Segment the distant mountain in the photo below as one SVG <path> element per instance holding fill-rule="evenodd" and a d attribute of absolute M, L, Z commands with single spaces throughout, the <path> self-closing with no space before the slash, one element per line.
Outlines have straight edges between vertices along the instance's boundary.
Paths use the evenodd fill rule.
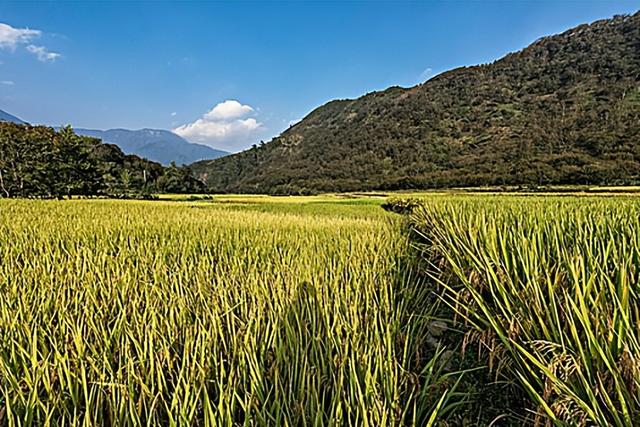
<path fill-rule="evenodd" d="M 77 134 L 101 139 L 105 143 L 117 145 L 125 154 L 133 154 L 168 166 L 173 161 L 178 165 L 183 165 L 207 159 L 217 159 L 230 153 L 212 148 L 205 145 L 189 143 L 188 141 L 172 132 L 164 130 L 146 129 L 137 130 L 115 129 L 108 130 L 74 129 Z M 26 122 L 0 109 L 0 121 L 11 122 L 25 125 Z"/>
<path fill-rule="evenodd" d="M 11 122 L 20 124 L 24 124 L 25 122 L 18 118 L 2 110 L 0 110 L 0 121 Z"/>
<path fill-rule="evenodd" d="M 174 162 L 178 165 L 188 164 L 205 159 L 215 159 L 230 154 L 224 151 L 214 149 L 205 145 L 190 143 L 181 137 L 169 131 L 152 129 L 131 130 L 121 129 L 111 129 L 106 131 L 86 129 L 74 129 L 77 134 L 102 139 L 103 142 L 117 145 L 125 154 L 134 154 L 165 165 Z"/>
<path fill-rule="evenodd" d="M 583 25 L 555 36 L 542 38 L 523 50 L 486 65 L 459 68 L 439 75 L 422 84 L 409 88 L 394 87 L 353 100 L 333 101 L 317 109 L 280 136 L 261 146 L 216 160 L 198 162 L 191 167 L 208 184 L 210 191 L 282 193 L 519 184 L 640 183 L 640 12 Z"/>
<path fill-rule="evenodd" d="M 194 193 L 203 191 L 203 184 L 192 177 L 188 169 L 175 167 L 164 167 L 158 163 L 132 155 L 126 155 L 115 145 L 102 143 L 99 139 L 75 134 L 71 128 L 64 128 L 60 130 L 45 126 L 35 126 L 4 121 L 0 122 L 0 197 L 43 197 L 48 198 L 78 195 L 89 196 L 98 195 L 116 197 L 148 197 L 154 192 L 169 193 Z"/>

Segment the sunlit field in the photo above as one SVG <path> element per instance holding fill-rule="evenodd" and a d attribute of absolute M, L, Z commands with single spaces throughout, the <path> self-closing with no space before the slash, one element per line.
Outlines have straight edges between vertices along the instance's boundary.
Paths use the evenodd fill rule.
<path fill-rule="evenodd" d="M 461 346 L 476 349 L 499 378 L 516 382 L 529 396 L 532 419 L 540 423 L 551 422 L 558 425 L 634 426 L 640 421 L 640 199 L 633 197 L 531 197 L 515 196 L 493 197 L 454 196 L 447 198 L 427 198 L 421 207 L 413 209 L 411 221 L 422 256 L 432 262 L 430 273 L 441 297 L 469 330 Z"/>
<path fill-rule="evenodd" d="M 429 293 L 410 272 L 408 242 L 398 217 L 384 212 L 376 199 L 320 198 L 299 199 L 241 197 L 221 200 L 181 201 L 125 201 L 91 200 L 53 201 L 0 200 L 0 425 L 346 425 L 380 425 L 411 424 L 446 408 L 450 377 L 441 371 L 437 353 L 426 358 L 423 330 L 429 318 L 413 311 Z"/>
<path fill-rule="evenodd" d="M 386 212 L 381 206 L 387 199 L 379 194 L 296 197 L 238 196 L 164 196 L 158 201 L 72 200 L 0 200 L 0 425 L 289 425 L 533 425 L 537 424 L 635 426 L 640 416 L 640 198 L 630 195 L 512 195 L 439 193 L 396 194 L 406 215 Z"/>

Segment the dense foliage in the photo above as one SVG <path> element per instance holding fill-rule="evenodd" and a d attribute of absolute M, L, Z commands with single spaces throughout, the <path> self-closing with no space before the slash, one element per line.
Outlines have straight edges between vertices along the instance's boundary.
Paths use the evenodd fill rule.
<path fill-rule="evenodd" d="M 103 195 L 125 197 L 149 195 L 154 192 L 194 193 L 202 191 L 203 187 L 200 182 L 192 177 L 189 170 L 172 165 L 165 169 L 159 164 L 131 155 L 126 155 L 115 145 L 103 144 L 97 139 L 76 135 L 69 126 L 58 131 L 52 128 L 43 126 L 33 126 L 0 121 L 0 197 L 54 197 Z"/>
<path fill-rule="evenodd" d="M 194 164 L 193 169 L 215 192 L 302 193 L 320 191 L 337 191 L 515 184 L 576 184 L 585 183 L 616 184 L 640 182 L 640 19 L 639 13 L 580 26 L 559 35 L 543 38 L 520 52 L 509 55 L 491 64 L 456 69 L 442 74 L 420 85 L 406 89 L 396 87 L 352 100 L 333 101 L 319 108 L 279 137 L 239 154 Z"/>

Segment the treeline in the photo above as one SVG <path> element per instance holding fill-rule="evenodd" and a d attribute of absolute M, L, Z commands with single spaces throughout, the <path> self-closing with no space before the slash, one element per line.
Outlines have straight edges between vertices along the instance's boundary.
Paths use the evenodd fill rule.
<path fill-rule="evenodd" d="M 203 183 L 193 177 L 189 169 L 172 165 L 166 168 L 159 164 L 133 155 L 125 155 L 117 146 L 103 143 L 98 139 L 76 135 L 69 126 L 57 131 L 51 127 L 26 125 L 0 121 L 0 197 L 24 197 L 57 198 L 76 196 L 100 196 L 130 198 L 150 198 L 155 193 L 201 193 L 204 189 Z"/>

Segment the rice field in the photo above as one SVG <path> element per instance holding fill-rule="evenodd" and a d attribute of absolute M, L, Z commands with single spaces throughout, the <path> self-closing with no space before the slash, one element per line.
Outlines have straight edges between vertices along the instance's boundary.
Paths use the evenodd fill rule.
<path fill-rule="evenodd" d="M 430 294 L 411 270 L 408 241 L 399 218 L 384 212 L 376 199 L 350 199 L 326 197 L 306 200 L 237 198 L 216 201 L 0 200 L 0 425 L 18 426 L 41 425 L 190 425 L 213 426 L 254 425 L 411 425 L 446 412 L 455 378 L 444 371 L 440 348 L 426 354 L 425 333 L 430 318 L 419 302 Z"/>
<path fill-rule="evenodd" d="M 262 196 L 167 196 L 159 201 L 87 200 L 0 200 L 0 426 L 114 425 L 225 426 L 355 426 L 640 425 L 640 198 L 630 195 L 469 195 L 432 193 L 415 195 L 417 203 L 401 204 L 411 214 L 399 215 L 382 210 L 383 196 L 266 197 Z"/>
<path fill-rule="evenodd" d="M 474 348 L 499 379 L 514 381 L 529 395 L 531 416 L 529 422 L 538 425 L 567 425 L 632 426 L 640 424 L 640 199 L 632 197 L 456 197 L 429 199 L 412 212 L 411 221 L 423 257 L 431 262 L 429 274 L 437 285 L 437 292 L 451 309 L 451 317 L 459 328 L 468 327 L 460 350 Z"/>

